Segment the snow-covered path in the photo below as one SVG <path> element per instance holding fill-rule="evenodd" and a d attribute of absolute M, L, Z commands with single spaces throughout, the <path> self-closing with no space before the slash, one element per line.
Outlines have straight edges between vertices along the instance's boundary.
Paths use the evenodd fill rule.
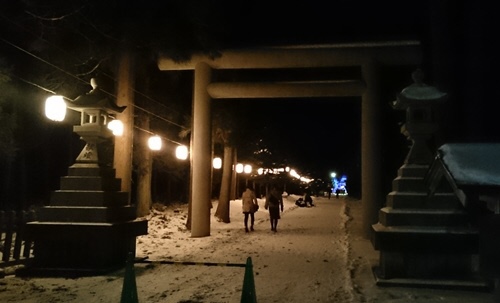
<path fill-rule="evenodd" d="M 348 245 L 345 227 L 346 218 L 343 214 L 343 199 L 315 198 L 316 207 L 299 208 L 294 205 L 297 196 L 290 196 L 285 201 L 285 210 L 279 223 L 277 233 L 271 232 L 267 211 L 263 209 L 264 200 L 259 200 L 261 208 L 256 215 L 255 232 L 244 233 L 241 200 L 231 201 L 231 223 L 218 223 L 212 215 L 211 237 L 191 238 L 189 232 L 182 228 L 186 217 L 186 206 L 157 211 L 150 217 L 149 234 L 138 239 L 137 256 L 147 257 L 150 261 L 180 261 L 226 263 L 245 263 L 248 257 L 252 258 L 254 279 L 258 302 L 351 302 L 353 296 L 348 267 Z M 139 302 L 162 302 L 185 303 L 192 302 L 231 303 L 240 301 L 245 268 L 241 267 L 163 264 L 159 262 L 146 264 L 135 264 L 135 275 Z M 104 276 L 73 279 L 55 278 L 38 278 L 22 279 L 12 276 L 1 281 L 0 302 L 119 302 L 123 285 L 124 269 Z M 213 214 L 216 208 L 214 203 Z"/>
<path fill-rule="evenodd" d="M 263 302 L 352 302 L 352 290 L 348 267 L 348 246 L 345 227 L 345 218 L 341 213 L 343 209 L 341 200 L 321 198 L 315 198 L 315 207 L 303 208 L 295 208 L 285 213 L 279 223 L 277 233 L 272 233 L 269 229 L 268 222 L 260 225 L 259 230 L 264 225 L 265 230 L 251 235 L 250 241 L 259 253 L 254 259 L 254 266 L 259 273 L 255 278 L 258 298 Z"/>

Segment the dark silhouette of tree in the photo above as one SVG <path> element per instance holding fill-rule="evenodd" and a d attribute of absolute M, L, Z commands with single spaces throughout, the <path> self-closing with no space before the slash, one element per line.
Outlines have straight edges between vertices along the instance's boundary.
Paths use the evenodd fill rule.
<path fill-rule="evenodd" d="M 16 129 L 18 126 L 16 111 L 13 107 L 13 103 L 9 102 L 10 93 L 4 94 L 7 92 L 13 90 L 9 83 L 11 78 L 6 74 L 3 65 L 0 69 L 0 89 L 3 93 L 0 96 L 0 162 L 2 169 L 2 173 L 0 176 L 1 186 L 0 203 L 0 209 L 4 209 L 5 205 L 13 198 L 12 190 L 8 190 L 14 185 L 14 181 L 12 177 L 14 168 L 13 165 L 16 158 L 17 149 L 15 137 L 14 139 Z"/>
<path fill-rule="evenodd" d="M 224 223 L 230 223 L 230 203 L 232 184 L 233 167 L 236 150 L 232 142 L 234 139 L 233 133 L 236 126 L 235 120 L 231 113 L 222 109 L 215 112 L 213 116 L 213 136 L 214 144 L 218 144 L 222 145 L 224 153 L 222 160 L 222 177 L 219 198 L 219 202 L 214 216 Z"/>

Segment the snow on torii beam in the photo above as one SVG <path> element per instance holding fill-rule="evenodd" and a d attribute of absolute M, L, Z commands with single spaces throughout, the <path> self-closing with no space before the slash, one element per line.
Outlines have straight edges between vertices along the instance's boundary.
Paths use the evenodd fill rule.
<path fill-rule="evenodd" d="M 161 54 L 158 60 L 158 66 L 160 70 L 194 70 L 197 63 L 204 62 L 214 69 L 267 69 L 290 68 L 309 68 L 355 66 L 363 65 L 368 60 L 375 60 L 382 65 L 408 65 L 419 64 L 421 60 L 420 42 L 415 41 L 400 41 L 396 42 L 363 43 L 349 44 L 319 45 L 290 46 L 286 47 L 269 47 L 227 50 L 221 51 L 220 56 L 213 58 L 207 55 L 195 54 L 187 61 L 176 61 Z"/>
<path fill-rule="evenodd" d="M 230 98 L 285 98 L 308 97 L 340 97 L 361 96 L 365 89 L 365 84 L 361 81 L 352 80 L 350 81 L 322 81 L 300 82 L 270 82 L 262 83 L 254 82 L 222 83 L 220 82 L 208 84 L 207 89 L 210 96 L 215 99 Z"/>
<path fill-rule="evenodd" d="M 209 203 L 210 199 L 211 141 L 210 106 L 211 98 L 282 98 L 305 97 L 361 96 L 362 183 L 363 221 L 365 236 L 369 236 L 371 225 L 378 221 L 378 207 L 383 196 L 380 180 L 380 117 L 379 82 L 380 74 L 378 68 L 382 65 L 394 65 L 413 66 L 421 64 L 422 58 L 420 42 L 414 41 L 401 41 L 395 42 L 367 43 L 258 48 L 254 49 L 225 50 L 220 52 L 220 56 L 214 57 L 197 54 L 193 55 L 190 60 L 178 62 L 160 54 L 158 61 L 159 70 L 195 70 L 193 109 L 193 118 L 191 152 L 192 179 L 191 183 L 192 207 L 191 233 L 192 237 L 210 236 L 210 212 Z M 328 81 L 256 83 L 211 83 L 212 69 L 263 69 L 345 67 L 346 66 L 361 66 L 362 81 Z"/>

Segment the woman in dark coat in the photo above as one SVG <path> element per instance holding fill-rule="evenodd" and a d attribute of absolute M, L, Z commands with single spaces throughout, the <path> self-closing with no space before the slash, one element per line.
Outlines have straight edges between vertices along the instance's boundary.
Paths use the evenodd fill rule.
<path fill-rule="evenodd" d="M 282 213 L 284 208 L 282 196 L 280 192 L 278 191 L 276 187 L 273 187 L 268 195 L 266 196 L 265 209 L 269 209 L 270 218 L 271 226 L 271 230 L 275 232 L 277 231 L 277 227 L 278 221 L 281 217 L 280 216 L 280 207 Z"/>

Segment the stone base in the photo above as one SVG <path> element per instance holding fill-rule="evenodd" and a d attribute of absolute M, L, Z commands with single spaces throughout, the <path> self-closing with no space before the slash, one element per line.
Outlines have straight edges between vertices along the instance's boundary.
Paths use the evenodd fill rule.
<path fill-rule="evenodd" d="M 478 275 L 478 267 L 477 256 L 465 254 L 445 253 L 430 252 L 424 253 L 409 253 L 381 251 L 379 264 L 378 275 L 382 278 L 388 279 L 393 278 L 439 279 L 448 279 L 467 280 Z"/>
<path fill-rule="evenodd" d="M 34 243 L 34 259 L 26 268 L 19 270 L 15 275 L 24 276 L 84 276 L 104 274 L 125 266 L 130 251 L 135 257 L 135 250 L 136 236 L 147 234 L 147 220 L 114 223 L 77 223 L 55 222 L 30 222 L 27 226 L 27 232 Z"/>
<path fill-rule="evenodd" d="M 453 290 L 476 291 L 489 292 L 494 289 L 494 281 L 489 281 L 478 278 L 479 279 L 465 279 L 461 280 L 457 279 L 429 279 L 407 278 L 394 278 L 386 279 L 381 277 L 379 268 L 375 266 L 372 270 L 377 286 L 386 287 L 399 287 L 422 288 L 447 289 Z"/>

